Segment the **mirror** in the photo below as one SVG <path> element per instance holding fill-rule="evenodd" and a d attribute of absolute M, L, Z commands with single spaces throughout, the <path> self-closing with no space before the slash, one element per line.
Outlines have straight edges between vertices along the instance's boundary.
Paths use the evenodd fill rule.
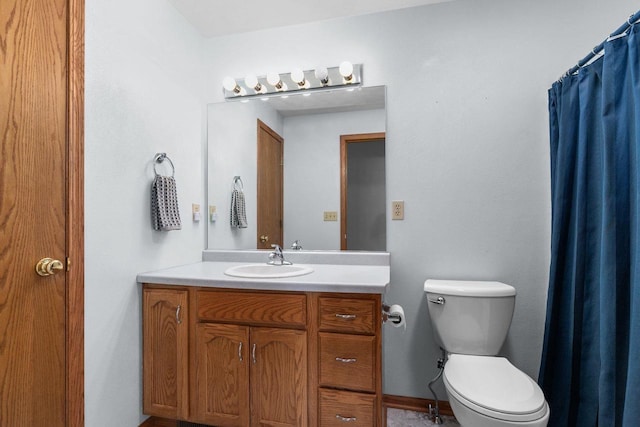
<path fill-rule="evenodd" d="M 287 250 L 296 239 L 305 250 L 386 250 L 384 141 L 386 127 L 385 86 L 344 91 L 313 92 L 310 96 L 300 95 L 263 100 L 255 98 L 249 101 L 216 103 L 208 105 L 208 162 L 207 193 L 209 209 L 215 206 L 215 213 L 208 211 L 208 249 L 260 249 L 260 237 L 268 237 L 263 247 L 278 243 Z M 260 123 L 282 139 L 282 201 L 270 193 L 277 184 L 269 184 L 267 197 L 258 198 L 265 190 L 258 185 L 258 139 L 261 132 Z M 231 202 L 235 176 L 240 178 L 234 185 L 244 193 L 247 228 L 231 227 Z M 281 204 L 282 242 L 278 242 L 277 232 L 259 232 L 258 216 L 271 215 L 272 209 L 264 203 Z"/>

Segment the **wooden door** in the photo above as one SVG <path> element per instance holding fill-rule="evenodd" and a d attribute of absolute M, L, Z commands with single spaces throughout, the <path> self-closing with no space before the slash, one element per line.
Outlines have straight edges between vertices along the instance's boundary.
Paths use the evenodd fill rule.
<path fill-rule="evenodd" d="M 197 380 L 195 397 L 196 401 L 196 418 L 198 422 L 223 427 L 242 427 L 249 426 L 249 328 L 245 326 L 216 324 L 198 324 L 196 335 L 196 372 Z"/>
<path fill-rule="evenodd" d="M 160 289 L 143 289 L 143 410 L 145 414 L 175 419 L 185 419 L 188 415 L 188 291 L 184 290 Z"/>
<path fill-rule="evenodd" d="M 2 140 L 0 155 L 0 426 L 84 426 L 83 379 L 83 294 L 82 167 L 83 4 L 82 0 L 1 0 L 0 5 L 0 136 Z M 46 276 L 36 275 L 35 264 L 44 257 L 60 261 L 47 264 L 54 268 L 43 272 Z"/>
<path fill-rule="evenodd" d="M 252 359 L 251 370 L 251 426 L 306 427 L 308 423 L 307 410 L 307 331 L 268 328 L 251 328 Z"/>
<path fill-rule="evenodd" d="M 258 119 L 257 145 L 257 249 L 269 249 L 273 243 L 283 246 L 283 138 Z"/>

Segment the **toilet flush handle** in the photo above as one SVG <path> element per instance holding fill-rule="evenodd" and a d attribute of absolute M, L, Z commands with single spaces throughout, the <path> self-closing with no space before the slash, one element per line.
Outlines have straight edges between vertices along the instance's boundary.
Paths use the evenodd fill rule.
<path fill-rule="evenodd" d="M 444 305 L 446 301 L 444 297 L 440 296 L 435 299 L 428 298 L 428 301 L 432 303 L 440 305 Z"/>

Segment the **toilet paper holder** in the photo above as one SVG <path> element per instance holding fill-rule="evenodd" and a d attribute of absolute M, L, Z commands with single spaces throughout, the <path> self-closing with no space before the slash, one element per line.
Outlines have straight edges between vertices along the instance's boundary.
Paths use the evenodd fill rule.
<path fill-rule="evenodd" d="M 382 319 L 383 323 L 388 321 L 389 320 L 394 323 L 399 323 L 403 320 L 399 314 L 394 314 L 390 312 L 390 307 L 392 306 L 383 303 L 382 308 Z"/>

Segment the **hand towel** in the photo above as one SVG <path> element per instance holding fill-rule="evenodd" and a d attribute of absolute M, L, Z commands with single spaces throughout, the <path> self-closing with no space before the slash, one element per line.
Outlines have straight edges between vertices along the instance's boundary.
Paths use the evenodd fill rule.
<path fill-rule="evenodd" d="M 181 223 L 177 198 L 176 185 L 175 179 L 171 176 L 166 176 L 156 175 L 151 187 L 151 213 L 153 226 L 154 230 L 162 231 L 181 230 Z"/>
<path fill-rule="evenodd" d="M 232 228 L 247 228 L 247 223 L 245 202 L 245 198 L 243 192 L 235 188 L 232 193 L 231 202 L 231 207 L 230 224 Z"/>

